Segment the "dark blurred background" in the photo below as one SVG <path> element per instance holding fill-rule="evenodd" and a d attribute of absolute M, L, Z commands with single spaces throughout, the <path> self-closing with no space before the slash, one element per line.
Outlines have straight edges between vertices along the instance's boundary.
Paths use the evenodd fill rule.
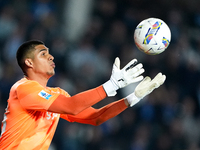
<path fill-rule="evenodd" d="M 2 120 L 4 111 L 6 107 L 10 88 L 15 82 L 23 77 L 23 73 L 17 65 L 15 55 L 17 48 L 25 41 L 32 39 L 38 39 L 44 41 L 50 52 L 54 56 L 56 65 L 56 75 L 50 79 L 48 86 L 61 87 L 72 95 L 85 90 L 93 88 L 102 84 L 110 78 L 112 67 L 115 57 L 120 57 L 122 67 L 132 59 L 137 58 L 139 62 L 142 62 L 146 71 L 144 74 L 153 78 L 159 71 L 168 76 L 165 84 L 135 105 L 114 118 L 97 127 L 75 123 L 70 123 L 61 119 L 49 150 L 200 150 L 200 75 L 200 1 L 198 0 L 87 0 L 0 0 L 0 120 Z M 160 18 L 165 21 L 171 29 L 172 37 L 171 42 L 167 50 L 159 55 L 151 56 L 145 54 L 139 51 L 135 46 L 133 39 L 134 29 L 140 21 L 152 17 Z M 94 106 L 96 108 L 100 107 L 111 102 L 122 98 L 134 91 L 136 84 L 119 91 L 116 97 L 111 98 L 107 98 Z"/>

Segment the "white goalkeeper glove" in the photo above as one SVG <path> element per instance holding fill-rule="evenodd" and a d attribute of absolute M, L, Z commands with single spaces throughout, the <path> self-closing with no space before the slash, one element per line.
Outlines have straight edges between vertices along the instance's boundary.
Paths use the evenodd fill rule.
<path fill-rule="evenodd" d="M 116 90 L 119 90 L 117 89 L 122 88 L 132 83 L 140 81 L 144 78 L 143 77 L 141 74 L 144 72 L 143 65 L 141 63 L 135 66 L 135 64 L 138 62 L 136 61 L 138 60 L 134 59 L 127 64 L 124 68 L 120 70 L 120 61 L 118 57 L 117 57 L 114 62 L 113 67 L 111 78 L 107 82 L 103 84 L 104 89 L 108 96 L 112 96 L 116 95 Z"/>
<path fill-rule="evenodd" d="M 127 100 L 130 106 L 131 107 L 137 103 L 143 98 L 147 95 L 151 93 L 154 89 L 158 88 L 159 86 L 163 84 L 166 79 L 166 76 L 164 75 L 161 74 L 163 73 L 158 73 L 154 78 L 152 81 L 150 77 L 148 77 L 148 76 L 144 78 L 144 80 L 139 83 L 136 87 L 134 92 L 126 97 Z"/>

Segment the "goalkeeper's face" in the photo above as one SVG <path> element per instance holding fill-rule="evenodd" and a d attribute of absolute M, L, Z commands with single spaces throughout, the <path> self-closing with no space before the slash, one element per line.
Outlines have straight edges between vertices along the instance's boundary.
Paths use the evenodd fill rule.
<path fill-rule="evenodd" d="M 48 78 L 49 78 L 55 74 L 54 67 L 55 69 L 55 63 L 53 62 L 54 58 L 50 53 L 49 55 L 49 49 L 44 45 L 37 45 L 35 48 L 35 50 L 33 54 L 34 55 L 32 59 L 32 69 L 34 72 L 36 74 L 40 76 L 44 76 Z"/>

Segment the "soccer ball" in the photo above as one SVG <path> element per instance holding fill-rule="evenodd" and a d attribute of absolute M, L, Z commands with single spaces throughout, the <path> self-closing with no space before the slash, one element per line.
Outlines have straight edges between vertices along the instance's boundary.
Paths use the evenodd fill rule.
<path fill-rule="evenodd" d="M 171 32 L 168 26 L 163 20 L 156 18 L 148 18 L 139 23 L 135 30 L 134 35 L 134 39 L 135 43 L 139 50 L 147 54 L 152 55 L 156 55 L 161 53 L 164 52 L 169 45 L 171 40 Z"/>

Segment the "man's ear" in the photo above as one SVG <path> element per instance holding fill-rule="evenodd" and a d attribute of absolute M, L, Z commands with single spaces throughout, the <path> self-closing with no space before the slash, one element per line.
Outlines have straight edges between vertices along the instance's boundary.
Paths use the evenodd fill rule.
<path fill-rule="evenodd" d="M 25 62 L 26 66 L 31 68 L 32 66 L 33 68 L 33 63 L 31 59 L 25 59 Z"/>

